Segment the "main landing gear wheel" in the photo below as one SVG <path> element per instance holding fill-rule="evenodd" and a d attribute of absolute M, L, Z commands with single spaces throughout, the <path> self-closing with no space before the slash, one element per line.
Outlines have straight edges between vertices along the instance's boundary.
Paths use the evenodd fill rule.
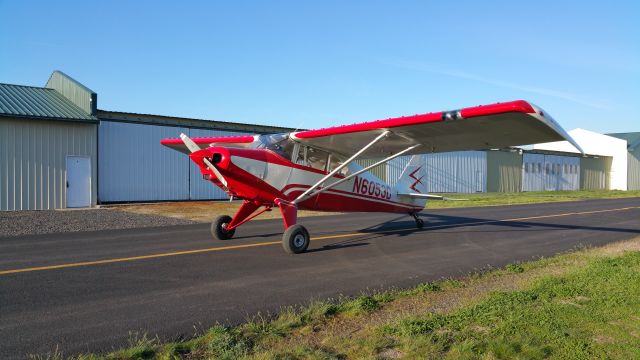
<path fill-rule="evenodd" d="M 282 240 L 282 244 L 284 249 L 287 253 L 294 254 L 298 254 L 304 252 L 307 248 L 309 244 L 310 240 L 309 234 L 305 227 L 301 225 L 296 224 L 291 226 L 284 232 Z"/>
<path fill-rule="evenodd" d="M 230 216 L 224 215 L 223 216 L 219 216 L 214 219 L 211 225 L 211 233 L 214 238 L 218 240 L 227 240 L 232 238 L 235 232 L 235 229 L 229 231 L 225 230 L 232 219 Z"/>

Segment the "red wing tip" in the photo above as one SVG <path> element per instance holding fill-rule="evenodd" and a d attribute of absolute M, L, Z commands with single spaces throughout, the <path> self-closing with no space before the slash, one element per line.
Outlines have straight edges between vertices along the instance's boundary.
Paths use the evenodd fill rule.
<path fill-rule="evenodd" d="M 460 115 L 464 118 L 483 116 L 511 112 L 531 113 L 535 113 L 536 111 L 529 102 L 522 100 L 517 100 L 515 101 L 505 102 L 466 108 L 460 110 Z"/>

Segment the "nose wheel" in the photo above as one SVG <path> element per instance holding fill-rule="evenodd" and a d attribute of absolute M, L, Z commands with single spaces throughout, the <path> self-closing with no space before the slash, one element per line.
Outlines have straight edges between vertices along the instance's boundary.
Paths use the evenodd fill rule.
<path fill-rule="evenodd" d="M 308 248 L 310 240 L 309 234 L 306 228 L 301 225 L 297 224 L 291 226 L 287 228 L 283 235 L 282 242 L 283 247 L 286 252 L 292 254 L 298 254 L 304 252 Z"/>
<path fill-rule="evenodd" d="M 232 238 L 235 232 L 235 228 L 231 230 L 226 230 L 232 219 L 230 216 L 224 215 L 223 216 L 219 216 L 214 219 L 211 225 L 211 233 L 214 238 L 218 240 L 227 240 Z"/>

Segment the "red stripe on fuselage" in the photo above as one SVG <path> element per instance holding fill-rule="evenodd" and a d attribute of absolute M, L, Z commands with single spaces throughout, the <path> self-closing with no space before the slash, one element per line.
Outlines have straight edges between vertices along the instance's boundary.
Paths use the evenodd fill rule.
<path fill-rule="evenodd" d="M 422 209 L 408 204 L 396 205 L 377 199 L 368 199 L 360 197 L 356 194 L 335 194 L 332 189 L 320 194 L 313 198 L 306 200 L 301 204 L 300 208 L 311 210 L 323 211 L 362 212 L 380 212 L 403 213 L 418 211 Z M 303 190 L 293 190 L 288 194 L 294 198 L 303 193 Z M 313 201 L 310 205 L 309 201 Z"/>
<path fill-rule="evenodd" d="M 381 198 L 335 189 L 330 189 L 319 195 L 320 197 L 327 193 L 334 193 L 334 195 L 343 196 L 343 201 L 352 201 L 354 197 L 369 203 L 375 202 L 376 203 L 384 203 L 392 207 L 405 207 L 415 209 L 414 205 L 402 202 L 398 202 Z M 299 184 L 288 184 L 282 191 L 288 198 L 293 199 L 310 187 L 309 185 Z M 291 189 L 295 189 L 298 188 L 302 190 L 296 190 L 290 191 Z M 403 209 L 403 213 L 407 211 L 407 209 Z M 353 210 L 356 211 L 367 211 L 365 210 Z"/>

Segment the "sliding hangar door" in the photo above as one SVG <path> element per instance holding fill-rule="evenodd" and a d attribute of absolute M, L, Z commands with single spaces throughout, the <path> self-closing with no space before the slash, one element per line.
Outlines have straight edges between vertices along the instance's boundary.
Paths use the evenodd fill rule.
<path fill-rule="evenodd" d="M 98 198 L 101 203 L 139 201 L 192 200 L 221 199 L 227 198 L 226 194 L 210 182 L 204 179 L 196 165 L 192 163 L 187 155 L 160 145 L 160 139 L 178 137 L 182 132 L 191 137 L 229 136 L 246 133 L 171 126 L 164 126 L 101 120 L 99 125 L 98 138 Z"/>
<path fill-rule="evenodd" d="M 539 191 L 552 190 L 556 191 L 569 190 L 580 190 L 580 158 L 575 157 L 528 153 L 523 154 L 522 180 L 522 191 Z"/>

